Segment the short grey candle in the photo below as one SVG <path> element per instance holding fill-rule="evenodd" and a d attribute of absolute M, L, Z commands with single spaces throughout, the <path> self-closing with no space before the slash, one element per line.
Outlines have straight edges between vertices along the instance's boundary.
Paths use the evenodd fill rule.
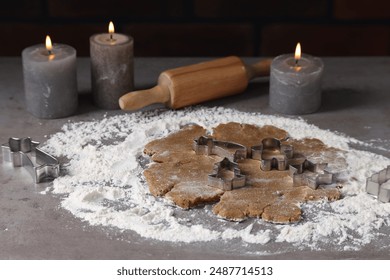
<path fill-rule="evenodd" d="M 130 36 L 114 33 L 114 27 L 111 21 L 109 27 L 109 33 L 100 34 L 94 35 L 90 37 L 91 75 L 92 81 L 92 88 L 95 104 L 101 108 L 106 109 L 119 109 L 119 105 L 118 101 L 121 96 L 126 93 L 133 90 L 134 79 L 133 76 L 133 40 Z"/>
<path fill-rule="evenodd" d="M 281 113 L 294 115 L 314 113 L 321 107 L 321 84 L 323 69 L 323 64 L 322 59 L 304 54 L 300 56 L 300 44 L 297 45 L 296 55 L 292 54 L 287 54 L 276 57 L 271 64 L 270 83 L 270 106 L 275 110 Z"/>
<path fill-rule="evenodd" d="M 76 111 L 78 103 L 76 66 L 76 51 L 73 47 L 62 44 L 57 44 L 51 45 L 51 41 L 49 36 L 46 37 L 46 46 L 43 44 L 34 45 L 23 50 L 22 57 L 26 107 L 29 112 L 39 118 L 48 118 L 48 119 L 65 117 L 71 115 Z"/>

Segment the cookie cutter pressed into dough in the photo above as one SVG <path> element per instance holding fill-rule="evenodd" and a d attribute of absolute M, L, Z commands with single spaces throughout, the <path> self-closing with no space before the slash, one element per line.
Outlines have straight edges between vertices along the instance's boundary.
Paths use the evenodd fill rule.
<path fill-rule="evenodd" d="M 251 147 L 251 158 L 261 162 L 260 167 L 263 171 L 269 171 L 273 169 L 281 171 L 289 169 L 289 175 L 292 177 L 294 186 L 306 185 L 315 190 L 320 185 L 333 183 L 333 175 L 330 171 L 326 169 L 328 164 L 326 163 L 314 163 L 308 160 L 302 155 L 295 155 L 294 150 L 292 145 L 282 144 L 280 140 L 275 138 L 269 137 L 271 138 L 264 138 L 261 145 Z"/>
<path fill-rule="evenodd" d="M 214 167 L 213 173 L 208 175 L 208 185 L 224 190 L 230 190 L 238 188 L 245 186 L 246 179 L 245 175 L 242 175 L 237 163 L 230 161 L 226 156 L 222 161 L 215 164 Z"/>
<path fill-rule="evenodd" d="M 247 150 L 245 146 L 232 142 L 214 140 L 212 137 L 200 136 L 199 138 L 194 140 L 193 145 L 194 152 L 198 155 L 216 155 L 223 158 L 222 162 L 215 163 L 213 173 L 208 175 L 208 185 L 224 190 L 231 190 L 245 186 L 245 175 L 242 175 L 240 170 L 236 161 L 247 158 Z"/>
<path fill-rule="evenodd" d="M 251 147 L 251 158 L 260 161 L 260 168 L 264 171 L 268 171 L 275 169 L 280 171 L 289 170 L 289 174 L 293 180 L 293 186 L 300 186 L 305 185 L 313 189 L 317 189 L 321 185 L 332 184 L 334 180 L 334 174 L 327 169 L 328 163 L 314 163 L 302 155 L 294 153 L 293 145 L 282 144 L 280 140 L 276 138 L 269 137 L 263 139 L 260 145 Z M 234 188 L 243 187 L 245 184 L 245 176 L 241 174 L 236 160 L 247 158 L 247 150 L 245 146 L 232 142 L 219 141 L 215 140 L 211 137 L 202 136 L 193 141 L 193 148 L 196 154 L 201 155 L 209 155 L 214 154 L 224 158 L 224 160 L 215 165 L 213 173 L 209 175 L 209 185 L 225 190 L 230 190 Z M 234 176 L 225 174 L 227 170 L 233 171 Z"/>
<path fill-rule="evenodd" d="M 299 186 L 306 185 L 313 189 L 317 189 L 319 185 L 323 185 L 332 184 L 334 176 L 327 168 L 328 164 L 326 163 L 314 163 L 306 159 L 298 159 L 297 162 L 289 162 L 289 174 L 293 179 L 293 186 Z"/>
<path fill-rule="evenodd" d="M 235 162 L 239 160 L 247 158 L 247 150 L 245 146 L 233 142 L 221 141 L 214 140 L 212 137 L 200 136 L 199 138 L 194 140 L 193 145 L 194 152 L 198 155 L 216 155 L 223 158 L 228 158 L 230 161 Z"/>
<path fill-rule="evenodd" d="M 39 142 L 33 141 L 28 137 L 26 138 L 9 138 L 8 143 L 2 145 L 3 161 L 12 163 L 13 167 L 25 167 L 33 177 L 35 183 L 39 183 L 43 181 L 51 180 L 58 177 L 60 172 L 60 168 L 58 160 L 54 157 L 49 154 L 38 148 Z M 35 158 L 35 164 L 32 159 Z"/>
<path fill-rule="evenodd" d="M 383 187 L 384 183 L 385 183 L 390 180 L 390 165 L 384 169 L 374 174 L 370 177 L 367 180 L 366 185 L 366 189 L 367 193 L 377 197 L 378 200 L 382 202 L 390 202 L 390 188 L 386 187 Z"/>
<path fill-rule="evenodd" d="M 289 161 L 293 156 L 293 148 L 291 145 L 287 145 L 281 144 L 280 140 L 273 138 L 264 138 L 261 145 L 255 146 L 251 146 L 251 155 L 252 159 L 259 160 L 261 163 L 260 168 L 265 171 L 269 171 L 274 168 L 278 170 L 286 170 L 288 166 Z"/>

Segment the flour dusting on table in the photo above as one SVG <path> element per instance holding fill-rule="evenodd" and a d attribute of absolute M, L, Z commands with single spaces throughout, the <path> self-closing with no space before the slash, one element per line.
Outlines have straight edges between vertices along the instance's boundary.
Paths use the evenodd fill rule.
<path fill-rule="evenodd" d="M 188 242 L 241 239 L 242 244 L 262 244 L 266 246 L 271 243 L 284 242 L 320 250 L 324 246 L 330 246 L 342 250 L 355 250 L 375 239 L 379 234 L 381 227 L 390 225 L 390 204 L 380 203 L 365 192 L 366 178 L 390 164 L 390 159 L 368 152 L 349 148 L 350 143 L 359 144 L 358 140 L 316 127 L 298 118 L 293 119 L 252 113 L 246 113 L 230 109 L 197 107 L 178 111 L 157 110 L 150 112 L 140 112 L 108 117 L 95 121 L 75 123 L 69 123 L 63 127 L 61 132 L 51 136 L 43 148 L 55 156 L 64 156 L 71 160 L 64 167 L 67 174 L 55 180 L 49 193 L 63 195 L 62 206 L 76 216 L 94 225 L 116 227 L 122 230 L 133 230 L 143 237 L 164 241 L 174 241 Z M 242 223 L 227 222 L 212 216 L 208 208 L 185 211 L 175 208 L 166 201 L 151 196 L 142 174 L 147 160 L 143 154 L 144 145 L 151 140 L 165 136 L 190 123 L 195 123 L 210 130 L 219 124 L 233 121 L 261 126 L 270 125 L 285 129 L 293 138 L 316 137 L 327 145 L 347 151 L 348 170 L 344 175 L 346 180 L 342 192 L 343 197 L 340 201 L 311 203 L 302 208 L 306 216 L 301 223 L 290 225 L 273 225 L 254 218 Z"/>

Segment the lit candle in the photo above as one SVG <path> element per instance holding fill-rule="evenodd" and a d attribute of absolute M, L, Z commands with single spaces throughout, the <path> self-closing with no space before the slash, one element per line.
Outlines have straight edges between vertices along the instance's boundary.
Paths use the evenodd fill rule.
<path fill-rule="evenodd" d="M 50 37 L 46 36 L 46 44 L 40 44 L 29 47 L 23 50 L 22 57 L 26 107 L 30 113 L 39 118 L 59 118 L 71 115 L 76 111 L 78 102 L 76 64 L 76 51 L 73 47 L 62 44 L 56 44 L 52 45 Z"/>
<path fill-rule="evenodd" d="M 321 102 L 321 82 L 323 70 L 323 64 L 322 59 L 305 54 L 301 54 L 301 46 L 298 42 L 296 49 L 295 54 L 286 54 L 276 57 L 271 64 L 270 83 L 270 106 L 278 112 L 286 114 L 307 114 L 315 112 L 320 108 Z"/>
<path fill-rule="evenodd" d="M 97 34 L 90 37 L 91 74 L 92 82 L 92 88 L 95 104 L 100 107 L 106 109 L 119 109 L 119 105 L 118 101 L 121 96 L 126 93 L 133 90 L 134 79 L 133 76 L 133 41 L 132 37 L 122 34 L 115 33 L 113 23 L 109 22 L 109 33 Z"/>

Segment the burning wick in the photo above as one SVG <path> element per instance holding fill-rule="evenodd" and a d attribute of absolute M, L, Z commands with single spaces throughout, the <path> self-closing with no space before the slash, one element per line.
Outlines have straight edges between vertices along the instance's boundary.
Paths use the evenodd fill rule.
<path fill-rule="evenodd" d="M 295 51 L 295 57 L 294 55 L 295 61 L 295 66 L 298 66 L 298 63 L 301 57 L 301 47 L 300 43 L 297 43 L 297 45 Z"/>
<path fill-rule="evenodd" d="M 52 43 L 51 41 L 50 36 L 47 35 L 46 38 L 45 42 L 46 48 L 48 52 L 49 56 L 52 55 Z"/>
<path fill-rule="evenodd" d="M 113 22 L 111 20 L 109 23 L 108 31 L 110 35 L 110 41 L 113 41 L 113 35 L 115 31 Z"/>

